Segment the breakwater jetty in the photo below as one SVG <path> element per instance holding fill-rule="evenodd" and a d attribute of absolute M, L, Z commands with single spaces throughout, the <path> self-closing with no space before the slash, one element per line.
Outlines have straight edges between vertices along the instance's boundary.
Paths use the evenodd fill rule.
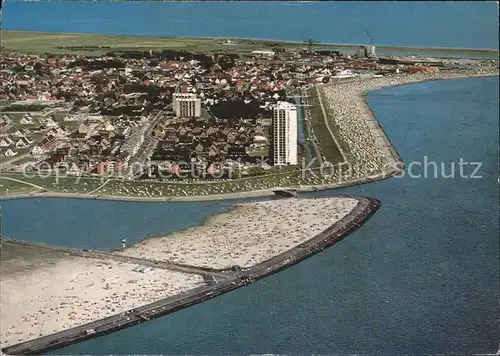
<path fill-rule="evenodd" d="M 55 333 L 20 343 L 3 348 L 2 352 L 11 355 L 35 355 L 109 333 L 159 317 L 207 300 L 254 282 L 294 265 L 336 243 L 358 228 L 375 213 L 380 206 L 380 202 L 373 198 L 346 196 L 345 198 L 355 199 L 359 202 L 350 212 L 332 225 L 312 238 L 274 257 L 247 268 L 239 268 L 222 272 L 227 277 L 221 280 L 215 279 L 203 285 L 164 299 L 138 307 L 92 322 Z"/>
<path fill-rule="evenodd" d="M 205 267 L 193 266 L 181 264 L 129 256 L 120 255 L 115 253 L 96 250 L 67 248 L 20 240 L 13 240 L 6 238 L 0 238 L 0 242 L 5 243 L 13 243 L 17 245 L 33 247 L 40 249 L 44 249 L 66 253 L 71 256 L 76 256 L 86 258 L 109 260 L 120 262 L 137 264 L 145 266 L 170 270 L 186 273 L 198 274 L 203 276 L 207 276 L 221 278 L 226 278 L 225 269 L 218 269 Z"/>

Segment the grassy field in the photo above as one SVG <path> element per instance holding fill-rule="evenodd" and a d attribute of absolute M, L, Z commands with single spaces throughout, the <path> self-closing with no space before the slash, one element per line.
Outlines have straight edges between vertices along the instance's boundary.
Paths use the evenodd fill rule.
<path fill-rule="evenodd" d="M 2 177 L 12 178 L 35 186 L 28 186 L 34 190 L 42 188 L 44 190 L 50 192 L 83 194 L 88 193 L 96 189 L 105 182 L 105 179 L 102 180 L 97 178 L 85 177 L 66 177 L 57 177 L 53 176 L 45 177 L 40 175 L 34 176 L 30 176 L 17 173 L 9 173 L 5 172 L 0 176 L 0 180 Z M 15 184 L 22 184 L 5 179 L 1 180 L 4 181 Z"/>
<path fill-rule="evenodd" d="M 101 55 L 112 51 L 135 50 L 165 50 L 172 49 L 199 52 L 219 51 L 224 52 L 246 52 L 258 49 L 269 48 L 275 45 L 274 41 L 240 40 L 234 40 L 232 45 L 224 44 L 224 39 L 212 38 L 186 38 L 164 37 L 118 36 L 99 35 L 87 34 L 53 33 L 18 31 L 3 31 L 3 42 L 4 50 L 8 51 L 30 53 L 42 53 L 92 55 Z M 77 48 L 73 50 L 68 47 L 93 47 L 82 49 Z"/>
<path fill-rule="evenodd" d="M 308 108 L 311 115 L 311 126 L 319 144 L 327 161 L 333 164 L 337 164 L 344 161 L 338 146 L 332 138 L 330 133 L 326 125 L 322 111 L 317 96 L 317 92 L 315 88 L 313 88 L 306 91 L 309 96 L 308 101 L 311 106 Z M 329 120 L 330 128 L 335 135 L 335 127 L 331 119 Z M 349 152 L 348 148 L 345 144 L 342 148 L 345 152 Z M 340 141 L 339 144 L 343 144 Z"/>
<path fill-rule="evenodd" d="M 135 197 L 161 197 L 198 196 L 268 189 L 276 187 L 297 187 L 301 185 L 318 185 L 339 182 L 332 169 L 325 171 L 321 175 L 319 169 L 313 169 L 310 171 L 290 170 L 258 176 L 223 181 L 191 183 L 152 182 L 135 180 L 131 181 L 115 179 L 106 180 L 105 178 L 78 177 L 60 177 L 56 179 L 56 176 L 42 177 L 38 176 L 28 177 L 14 173 L 2 173 L 3 177 L 12 178 L 27 183 L 24 184 L 0 177 L 0 195 L 19 194 L 40 191 L 61 193 L 103 195 Z"/>
<path fill-rule="evenodd" d="M 100 55 L 111 51 L 132 50 L 153 50 L 172 49 L 202 52 L 248 52 L 253 50 L 277 47 L 306 47 L 305 43 L 301 42 L 230 38 L 234 44 L 228 45 L 223 43 L 226 38 L 190 38 L 168 37 L 121 36 L 90 34 L 34 32 L 26 31 L 2 31 L 2 45 L 6 51 L 29 53 L 45 53 L 64 54 L 69 53 L 83 55 Z M 498 55 L 498 50 L 481 49 L 425 48 L 388 46 L 377 46 L 378 50 L 388 52 L 401 52 L 410 51 L 414 53 L 422 52 L 427 55 L 433 53 L 452 53 L 469 55 L 474 54 L 479 56 L 484 55 Z M 321 50 L 356 50 L 359 44 L 337 44 L 319 43 L 314 45 L 314 49 Z M 74 47 L 91 46 L 96 48 L 81 50 L 72 50 L 57 47 Z"/>
<path fill-rule="evenodd" d="M 39 190 L 31 186 L 21 183 L 5 179 L 4 180 L 1 176 L 0 179 L 0 196 L 10 195 L 23 194 L 27 194 L 38 191 Z"/>

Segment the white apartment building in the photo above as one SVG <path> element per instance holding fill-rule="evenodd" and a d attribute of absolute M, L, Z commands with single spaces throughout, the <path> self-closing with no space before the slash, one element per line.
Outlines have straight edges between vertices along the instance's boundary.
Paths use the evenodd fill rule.
<path fill-rule="evenodd" d="M 173 93 L 173 108 L 175 112 L 177 117 L 182 118 L 201 117 L 201 99 L 197 98 L 197 95 L 192 93 Z"/>
<path fill-rule="evenodd" d="M 293 104 L 280 101 L 273 108 L 273 155 L 274 165 L 298 165 L 297 158 L 298 133 L 297 124 L 297 107 Z"/>

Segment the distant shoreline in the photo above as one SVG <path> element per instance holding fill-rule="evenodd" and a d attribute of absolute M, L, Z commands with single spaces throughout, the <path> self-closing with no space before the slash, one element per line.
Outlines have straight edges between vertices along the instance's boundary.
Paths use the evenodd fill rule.
<path fill-rule="evenodd" d="M 60 32 L 33 31 L 24 30 L 3 30 L 4 35 L 19 33 L 32 34 L 59 35 L 89 36 L 115 37 L 122 38 L 160 39 L 191 40 L 217 40 L 221 41 L 226 40 L 255 41 L 265 44 L 274 43 L 279 44 L 279 43 L 305 46 L 306 44 L 302 41 L 273 39 L 269 38 L 233 37 L 214 37 L 192 36 L 157 36 L 135 35 L 106 34 L 98 33 Z M 429 52 L 444 52 L 469 54 L 473 53 L 482 54 L 491 54 L 500 53 L 499 49 L 489 48 L 470 48 L 448 47 L 416 47 L 408 46 L 388 45 L 374 44 L 378 50 L 389 51 L 406 51 Z M 319 42 L 314 44 L 316 46 L 339 47 L 353 49 L 366 44 L 346 43 L 339 43 Z"/>

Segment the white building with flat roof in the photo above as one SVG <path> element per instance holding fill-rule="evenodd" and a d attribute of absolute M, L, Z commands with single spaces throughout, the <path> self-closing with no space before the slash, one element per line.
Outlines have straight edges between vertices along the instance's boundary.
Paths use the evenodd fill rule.
<path fill-rule="evenodd" d="M 256 56 L 265 57 L 273 57 L 275 54 L 275 52 L 270 50 L 255 50 L 250 53 Z"/>
<path fill-rule="evenodd" d="M 201 117 L 201 101 L 196 94 L 192 93 L 174 93 L 172 105 L 177 117 L 182 118 Z"/>
<path fill-rule="evenodd" d="M 273 108 L 273 159 L 274 165 L 298 165 L 297 158 L 298 133 L 297 124 L 297 106 L 291 103 L 279 101 Z"/>

